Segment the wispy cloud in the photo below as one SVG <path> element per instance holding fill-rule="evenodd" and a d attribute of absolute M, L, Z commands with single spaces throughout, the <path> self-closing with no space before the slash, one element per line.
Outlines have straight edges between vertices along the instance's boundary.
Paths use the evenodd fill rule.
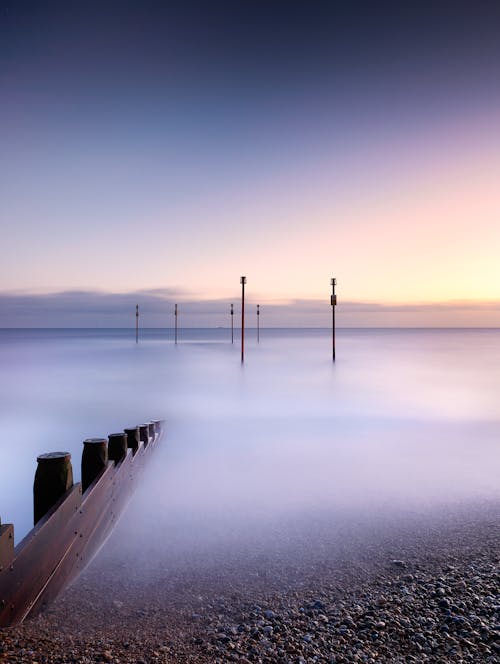
<path fill-rule="evenodd" d="M 46 293 L 0 292 L 0 327 L 132 327 L 135 323 L 135 305 L 140 304 L 141 325 L 155 327 L 172 327 L 174 303 L 179 303 L 180 325 L 188 327 L 208 327 L 229 324 L 229 306 L 232 301 L 239 314 L 240 301 L 226 298 L 204 300 L 195 298 L 183 289 L 161 288 L 125 293 L 86 290 Z M 347 301 L 340 300 L 336 311 L 339 326 L 349 327 L 386 326 L 477 326 L 500 327 L 500 301 L 458 301 L 400 304 Z M 289 326 L 320 327 L 329 325 L 331 312 L 328 300 L 298 299 L 287 302 L 258 300 L 261 306 L 261 325 L 266 326 Z M 248 297 L 248 323 L 251 327 L 255 322 L 252 317 L 256 300 Z"/>

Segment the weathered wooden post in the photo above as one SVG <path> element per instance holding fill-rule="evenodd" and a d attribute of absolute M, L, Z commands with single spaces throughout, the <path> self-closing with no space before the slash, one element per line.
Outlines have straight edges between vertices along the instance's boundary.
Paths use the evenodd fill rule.
<path fill-rule="evenodd" d="M 335 278 L 331 278 L 332 293 L 331 296 L 332 318 L 332 359 L 335 363 L 335 307 L 337 303 L 337 300 L 335 292 L 336 280 Z"/>
<path fill-rule="evenodd" d="M 136 304 L 136 343 L 138 343 L 139 333 L 139 306 L 140 305 Z"/>
<path fill-rule="evenodd" d="M 133 454 L 137 454 L 136 453 L 138 449 L 140 440 L 139 431 L 139 427 L 135 427 L 129 428 L 124 429 L 124 431 L 127 435 L 127 446 L 132 449 Z"/>
<path fill-rule="evenodd" d="M 260 306 L 261 305 L 257 304 L 257 343 L 259 343 L 260 339 Z"/>
<path fill-rule="evenodd" d="M 150 421 L 146 424 L 148 425 L 148 430 L 149 438 L 154 440 L 156 436 L 155 426 L 154 421 Z"/>
<path fill-rule="evenodd" d="M 153 423 L 154 423 L 155 431 L 156 436 L 157 436 L 161 433 L 163 425 L 164 425 L 164 420 L 154 420 Z"/>
<path fill-rule="evenodd" d="M 82 453 L 81 472 L 82 492 L 86 492 L 85 491 L 106 467 L 108 459 L 108 455 L 107 442 L 106 438 L 90 438 L 83 441 L 84 448 Z"/>
<path fill-rule="evenodd" d="M 113 433 L 108 436 L 108 459 L 111 461 L 115 461 L 115 463 L 119 463 L 126 455 L 127 451 L 127 433 Z"/>
<path fill-rule="evenodd" d="M 241 363 L 244 364 L 244 312 L 245 296 L 245 292 L 246 276 L 241 276 L 240 281 L 242 288 L 242 296 L 241 319 Z"/>
<path fill-rule="evenodd" d="M 234 344 L 234 311 L 233 304 L 230 305 L 231 326 L 231 343 Z"/>
<path fill-rule="evenodd" d="M 71 456 L 69 452 L 53 452 L 40 455 L 37 458 L 38 465 L 35 475 L 33 491 L 34 497 L 34 521 L 35 525 L 73 485 L 73 476 L 71 460 Z"/>
<path fill-rule="evenodd" d="M 81 570 L 92 558 L 112 530 L 129 497 L 138 476 L 164 431 L 164 420 L 157 419 L 109 436 L 109 445 L 106 438 L 95 438 L 83 440 L 82 467 L 82 484 L 73 485 L 73 473 L 70 452 L 56 452 L 38 455 L 33 487 L 34 528 L 15 549 L 14 547 L 14 526 L 0 523 L 0 628 L 18 624 L 38 614 Z M 149 446 L 134 458 L 127 448 L 136 449 L 147 442 Z M 109 456 L 114 460 L 124 459 L 123 465 L 107 464 Z M 82 500 L 82 485 L 85 492 Z"/>
<path fill-rule="evenodd" d="M 11 564 L 14 557 L 14 528 L 13 524 L 0 524 L 0 572 Z"/>
<path fill-rule="evenodd" d="M 143 443 L 145 448 L 148 444 L 149 440 L 149 425 L 147 424 L 142 424 L 138 426 L 139 430 L 140 439 Z"/>
<path fill-rule="evenodd" d="M 178 328 L 178 306 L 179 305 L 175 304 L 174 312 L 175 320 L 175 344 L 177 344 Z"/>

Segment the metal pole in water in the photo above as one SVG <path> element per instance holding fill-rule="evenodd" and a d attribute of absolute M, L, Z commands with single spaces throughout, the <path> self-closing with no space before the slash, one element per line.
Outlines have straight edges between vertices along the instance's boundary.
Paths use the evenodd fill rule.
<path fill-rule="evenodd" d="M 337 298 L 335 293 L 336 279 L 332 277 L 330 281 L 332 288 L 331 300 L 332 314 L 332 361 L 335 362 L 335 307 L 337 303 Z"/>
<path fill-rule="evenodd" d="M 244 314 L 245 292 L 246 276 L 241 276 L 240 281 L 242 288 L 242 295 L 241 318 L 241 363 L 244 364 Z"/>
<path fill-rule="evenodd" d="M 233 345 L 234 341 L 234 311 L 233 304 L 230 305 L 231 325 L 231 342 Z"/>
<path fill-rule="evenodd" d="M 139 306 L 137 303 L 136 308 L 136 343 L 138 343 L 139 331 Z"/>
<path fill-rule="evenodd" d="M 260 339 L 260 306 L 261 305 L 257 304 L 257 343 L 259 343 Z"/>
<path fill-rule="evenodd" d="M 175 304 L 174 314 L 175 318 L 175 344 L 177 344 L 177 328 L 178 310 L 178 306 L 179 305 Z"/>

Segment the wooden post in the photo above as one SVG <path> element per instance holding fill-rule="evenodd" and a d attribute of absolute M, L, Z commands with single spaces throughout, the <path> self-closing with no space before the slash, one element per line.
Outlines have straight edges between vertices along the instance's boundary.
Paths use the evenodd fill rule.
<path fill-rule="evenodd" d="M 43 454 L 37 457 L 38 466 L 35 475 L 33 491 L 34 495 L 34 523 L 36 524 L 73 485 L 73 475 L 71 461 L 71 456 L 69 452 L 54 452 Z"/>
<path fill-rule="evenodd" d="M 245 296 L 245 292 L 246 276 L 241 276 L 240 281 L 242 288 L 242 295 L 241 318 L 241 363 L 244 364 L 244 312 Z"/>
<path fill-rule="evenodd" d="M 164 428 L 165 422 L 165 420 L 161 419 L 157 420 L 154 420 L 155 430 L 156 436 L 157 436 L 161 433 Z"/>
<path fill-rule="evenodd" d="M 136 343 L 138 343 L 139 333 L 139 306 L 140 305 L 136 304 Z"/>
<path fill-rule="evenodd" d="M 257 304 L 257 343 L 259 343 L 260 339 L 260 306 L 261 305 Z"/>
<path fill-rule="evenodd" d="M 148 430 L 149 438 L 154 440 L 156 436 L 155 424 L 154 421 L 151 421 L 147 423 L 148 425 Z"/>
<path fill-rule="evenodd" d="M 127 433 L 113 433 L 108 436 L 108 459 L 116 462 L 114 463 L 118 463 L 126 456 L 127 450 Z"/>
<path fill-rule="evenodd" d="M 127 435 L 127 446 L 132 449 L 133 454 L 136 454 L 139 446 L 140 437 L 139 436 L 139 427 L 135 427 L 129 428 L 124 429 L 124 431 Z"/>
<path fill-rule="evenodd" d="M 142 424 L 138 426 L 139 430 L 140 440 L 144 443 L 144 447 L 148 446 L 149 438 L 149 425 L 147 424 Z"/>
<path fill-rule="evenodd" d="M 175 318 L 175 344 L 177 344 L 178 332 L 178 322 L 177 324 L 178 318 L 178 306 L 179 305 L 175 304 L 174 314 Z"/>
<path fill-rule="evenodd" d="M 234 311 L 233 304 L 230 305 L 231 326 L 231 342 L 233 345 L 234 341 Z"/>
<path fill-rule="evenodd" d="M 108 459 L 107 439 L 103 438 L 90 438 L 83 441 L 84 448 L 82 455 L 81 471 L 82 493 L 85 492 L 92 483 L 106 467 Z"/>
<path fill-rule="evenodd" d="M 13 524 L 0 525 L 0 572 L 11 564 L 14 557 L 14 528 Z"/>
<path fill-rule="evenodd" d="M 336 280 L 335 278 L 331 278 L 332 293 L 331 297 L 332 317 L 332 361 L 335 362 L 335 307 L 337 303 L 337 298 L 335 292 Z"/>

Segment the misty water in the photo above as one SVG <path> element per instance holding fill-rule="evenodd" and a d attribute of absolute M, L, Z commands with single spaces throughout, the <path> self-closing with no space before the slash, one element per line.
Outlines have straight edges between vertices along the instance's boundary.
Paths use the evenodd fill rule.
<path fill-rule="evenodd" d="M 331 339 L 329 330 L 262 330 L 259 345 L 252 329 L 248 334 L 244 367 L 240 362 L 239 334 L 231 345 L 229 330 L 181 330 L 178 345 L 173 343 L 171 330 L 144 330 L 137 345 L 133 330 L 0 330 L 0 514 L 3 522 L 15 522 L 16 543 L 32 526 L 32 486 L 37 453 L 66 449 L 72 454 L 75 482 L 79 479 L 82 441 L 160 417 L 167 420 L 167 436 L 152 458 L 146 476 L 119 528 L 126 533 L 127 523 L 147 523 L 144 537 L 162 534 L 162 546 L 192 547 L 195 542 L 233 542 L 284 523 L 296 523 L 337 515 L 376 522 L 388 514 L 423 514 L 499 498 L 500 454 L 500 330 L 338 330 L 336 363 L 331 362 Z"/>

